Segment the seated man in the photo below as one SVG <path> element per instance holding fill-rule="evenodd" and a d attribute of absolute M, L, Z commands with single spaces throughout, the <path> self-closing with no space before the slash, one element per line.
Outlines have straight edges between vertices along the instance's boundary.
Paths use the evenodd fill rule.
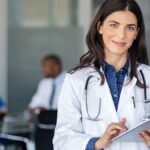
<path fill-rule="evenodd" d="M 41 110 L 57 109 L 57 106 L 59 94 L 66 74 L 62 69 L 61 61 L 59 57 L 55 55 L 48 55 L 43 58 L 41 63 L 42 67 L 42 71 L 44 75 L 44 77 L 40 82 L 37 89 L 36 93 L 34 94 L 30 103 L 28 106 L 27 111 L 30 115 L 30 116 L 34 116 L 36 114 L 40 113 Z"/>

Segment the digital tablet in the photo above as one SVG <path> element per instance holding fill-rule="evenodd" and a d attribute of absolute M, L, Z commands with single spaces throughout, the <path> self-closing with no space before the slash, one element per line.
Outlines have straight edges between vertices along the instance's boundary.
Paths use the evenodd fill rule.
<path fill-rule="evenodd" d="M 150 119 L 147 120 L 142 122 L 133 128 L 132 128 L 127 131 L 122 133 L 113 139 L 112 138 L 112 142 L 142 142 L 141 138 L 140 137 L 139 133 L 146 130 L 150 128 Z"/>

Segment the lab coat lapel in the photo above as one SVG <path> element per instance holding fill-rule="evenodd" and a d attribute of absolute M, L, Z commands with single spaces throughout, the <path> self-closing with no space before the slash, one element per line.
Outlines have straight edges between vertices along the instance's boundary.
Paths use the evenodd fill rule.
<path fill-rule="evenodd" d="M 134 96 L 134 88 L 136 84 L 137 80 L 134 76 L 133 78 L 129 83 L 129 77 L 127 77 L 129 76 L 125 77 L 125 79 L 122 89 L 120 96 L 119 104 L 118 107 L 118 111 L 116 112 L 120 113 L 122 110 L 122 109 L 126 104 L 130 99 L 131 101 L 131 97 Z"/>
<path fill-rule="evenodd" d="M 108 115 L 104 115 L 105 119 L 108 120 L 106 119 L 107 117 L 109 122 L 114 121 L 112 122 L 118 121 L 117 112 L 116 112 L 112 97 L 110 91 L 108 84 L 106 80 L 106 79 L 105 77 L 105 81 L 103 85 L 100 85 L 101 78 L 99 81 L 96 85 L 95 87 L 94 85 L 94 90 L 96 91 L 96 95 L 97 95 L 101 98 L 102 102 L 101 112 L 107 112 L 106 114 Z M 92 72 L 89 74 L 95 77 L 100 78 L 100 75 L 96 72 Z M 103 72 L 102 68 L 101 67 L 101 72 Z"/>
<path fill-rule="evenodd" d="M 106 79 L 105 77 L 105 81 L 103 86 L 100 86 L 99 90 L 100 92 L 99 91 L 99 96 L 103 97 L 102 98 L 102 101 L 104 105 L 103 108 L 105 109 L 104 112 L 106 111 L 108 116 L 107 115 L 108 121 L 113 122 L 117 122 L 118 120 L 117 112 L 116 111 L 113 100 L 111 94 L 108 84 L 106 80 Z M 111 115 L 108 115 L 109 114 Z"/>

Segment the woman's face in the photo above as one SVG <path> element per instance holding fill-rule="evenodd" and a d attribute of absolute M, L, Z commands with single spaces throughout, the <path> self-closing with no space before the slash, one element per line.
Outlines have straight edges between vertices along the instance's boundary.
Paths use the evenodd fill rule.
<path fill-rule="evenodd" d="M 128 50 L 131 46 L 134 40 L 135 40 L 138 33 L 137 21 L 136 17 L 132 12 L 128 11 L 117 11 L 107 16 L 102 25 L 100 25 L 99 29 L 99 33 L 102 34 L 102 38 L 104 43 L 104 53 L 110 55 L 108 54 L 123 55 L 125 54 L 127 57 Z"/>

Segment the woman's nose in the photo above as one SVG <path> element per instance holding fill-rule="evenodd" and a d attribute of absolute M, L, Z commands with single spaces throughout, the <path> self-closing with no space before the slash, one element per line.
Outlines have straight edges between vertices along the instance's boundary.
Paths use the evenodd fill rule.
<path fill-rule="evenodd" d="M 121 29 L 118 29 L 117 35 L 119 39 L 121 39 L 125 38 L 126 34 L 126 32 L 124 28 L 119 28 Z"/>

